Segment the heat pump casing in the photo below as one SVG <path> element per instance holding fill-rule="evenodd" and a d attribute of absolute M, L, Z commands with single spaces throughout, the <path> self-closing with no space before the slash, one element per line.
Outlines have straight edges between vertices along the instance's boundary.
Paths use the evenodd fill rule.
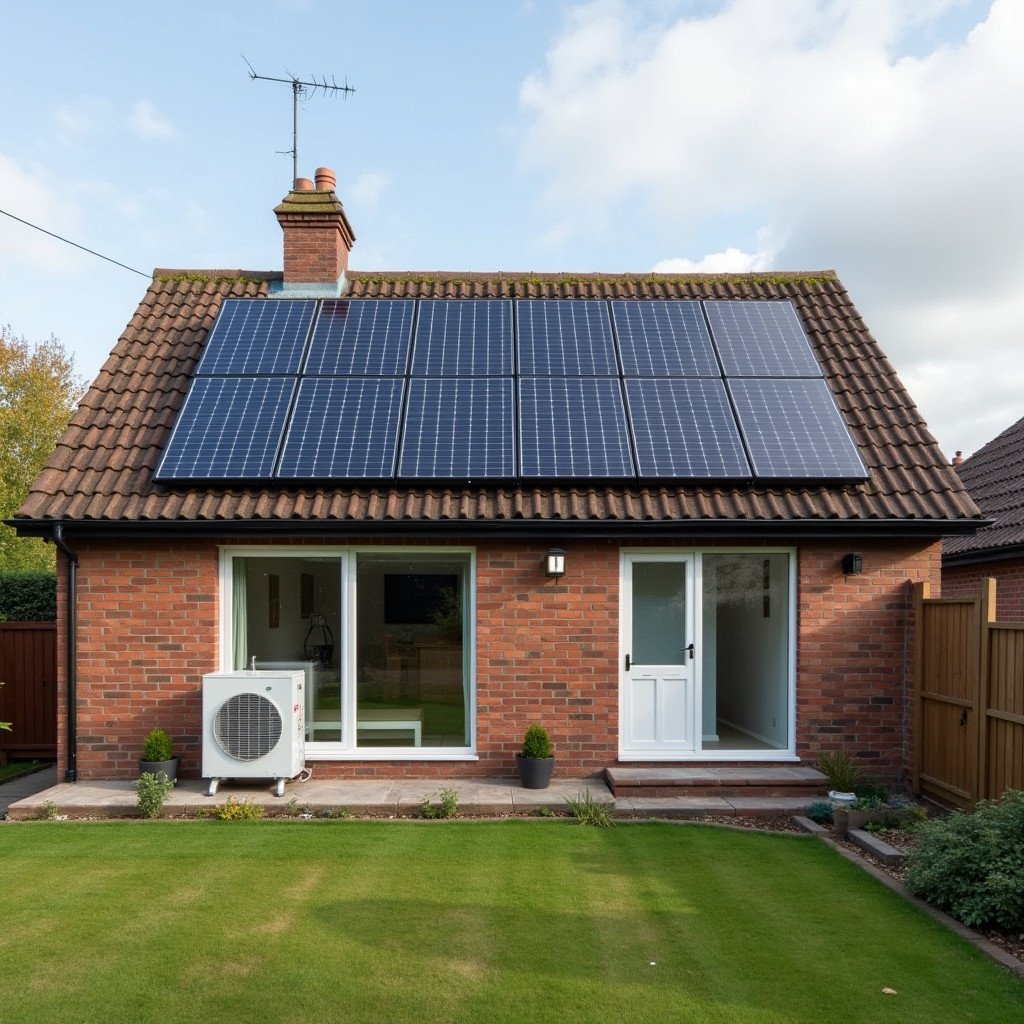
<path fill-rule="evenodd" d="M 209 779 L 275 778 L 279 781 L 279 791 L 283 793 L 283 780 L 293 778 L 303 770 L 305 762 L 305 672 L 296 670 L 266 670 L 210 673 L 203 677 L 203 726 L 202 775 Z"/>

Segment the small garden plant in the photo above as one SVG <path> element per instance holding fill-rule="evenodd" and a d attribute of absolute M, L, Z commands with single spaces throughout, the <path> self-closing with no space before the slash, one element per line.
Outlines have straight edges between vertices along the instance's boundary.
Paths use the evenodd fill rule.
<path fill-rule="evenodd" d="M 565 802 L 571 815 L 577 823 L 601 828 L 610 827 L 613 823 L 610 807 L 606 804 L 596 801 L 590 791 L 586 790 L 578 793 L 576 798 L 566 798 Z"/>
<path fill-rule="evenodd" d="M 829 789 L 840 792 L 854 792 L 860 779 L 860 772 L 843 749 L 832 752 L 824 752 L 819 757 L 819 769 L 825 776 Z"/>
<path fill-rule="evenodd" d="M 432 797 L 428 797 L 421 806 L 421 813 L 424 818 L 433 819 L 442 819 L 457 817 L 459 800 L 457 792 L 451 788 L 443 788 L 439 795 L 441 801 L 437 804 L 433 803 Z"/>
<path fill-rule="evenodd" d="M 545 759 L 553 756 L 553 749 L 549 734 L 545 728 L 538 724 L 529 726 L 525 734 L 520 756 L 529 759 Z"/>
<path fill-rule="evenodd" d="M 162 729 L 154 728 L 147 737 L 144 746 L 142 760 L 148 762 L 165 762 L 173 759 L 173 745 L 169 734 Z"/>
<path fill-rule="evenodd" d="M 1006 791 L 999 801 L 980 801 L 973 813 L 956 812 L 945 818 L 925 822 L 917 826 L 915 846 L 909 854 L 907 884 L 911 892 L 970 926 L 995 927 L 1016 931 L 1024 930 L 1024 791 Z"/>
<path fill-rule="evenodd" d="M 259 804 L 252 803 L 247 799 L 241 802 L 237 801 L 234 797 L 229 796 L 225 802 L 210 809 L 210 816 L 218 820 L 226 821 L 249 820 L 257 820 L 264 817 L 264 807 Z"/>
<path fill-rule="evenodd" d="M 138 806 L 146 818 L 154 818 L 158 816 L 167 798 L 175 786 L 175 781 L 168 779 L 167 774 L 162 771 L 156 773 L 146 772 L 141 774 L 136 784 L 137 800 Z"/>
<path fill-rule="evenodd" d="M 806 812 L 808 818 L 818 824 L 822 825 L 831 824 L 833 821 L 833 806 L 829 801 L 823 800 L 816 800 L 808 805 Z"/>

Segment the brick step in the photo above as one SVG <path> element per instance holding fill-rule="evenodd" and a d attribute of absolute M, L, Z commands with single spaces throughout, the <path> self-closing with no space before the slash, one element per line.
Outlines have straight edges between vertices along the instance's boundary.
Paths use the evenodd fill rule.
<path fill-rule="evenodd" d="M 720 764 L 715 766 L 629 768 L 614 766 L 604 769 L 609 788 L 616 797 L 777 797 L 812 798 L 826 791 L 825 777 L 814 769 L 801 766 L 751 766 Z"/>

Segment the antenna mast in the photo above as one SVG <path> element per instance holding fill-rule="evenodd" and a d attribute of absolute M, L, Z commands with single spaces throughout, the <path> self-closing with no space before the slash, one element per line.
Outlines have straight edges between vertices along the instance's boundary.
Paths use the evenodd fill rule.
<path fill-rule="evenodd" d="M 285 151 L 275 151 L 283 155 L 291 155 L 293 159 L 293 182 L 297 177 L 297 117 L 298 101 L 300 96 L 315 96 L 321 89 L 325 95 L 341 93 L 347 100 L 347 94 L 356 92 L 354 87 L 349 86 L 346 76 L 344 84 L 338 85 L 332 75 L 330 83 L 325 77 L 318 81 L 313 77 L 312 81 L 303 81 L 286 71 L 290 77 L 284 78 L 259 75 L 244 55 L 242 56 L 249 69 L 250 80 L 263 80 L 291 85 L 293 102 L 293 132 L 292 149 Z"/>

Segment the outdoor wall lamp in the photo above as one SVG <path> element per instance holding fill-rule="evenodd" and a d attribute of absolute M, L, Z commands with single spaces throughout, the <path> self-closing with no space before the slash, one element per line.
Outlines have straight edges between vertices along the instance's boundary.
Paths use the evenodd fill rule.
<path fill-rule="evenodd" d="M 863 570 L 863 557 L 861 553 L 856 552 L 852 552 L 845 555 L 842 560 L 842 567 L 844 575 L 854 575 L 861 574 Z"/>
<path fill-rule="evenodd" d="M 551 548 L 545 556 L 545 575 L 550 578 L 562 578 L 565 574 L 565 550 L 560 548 Z"/>

